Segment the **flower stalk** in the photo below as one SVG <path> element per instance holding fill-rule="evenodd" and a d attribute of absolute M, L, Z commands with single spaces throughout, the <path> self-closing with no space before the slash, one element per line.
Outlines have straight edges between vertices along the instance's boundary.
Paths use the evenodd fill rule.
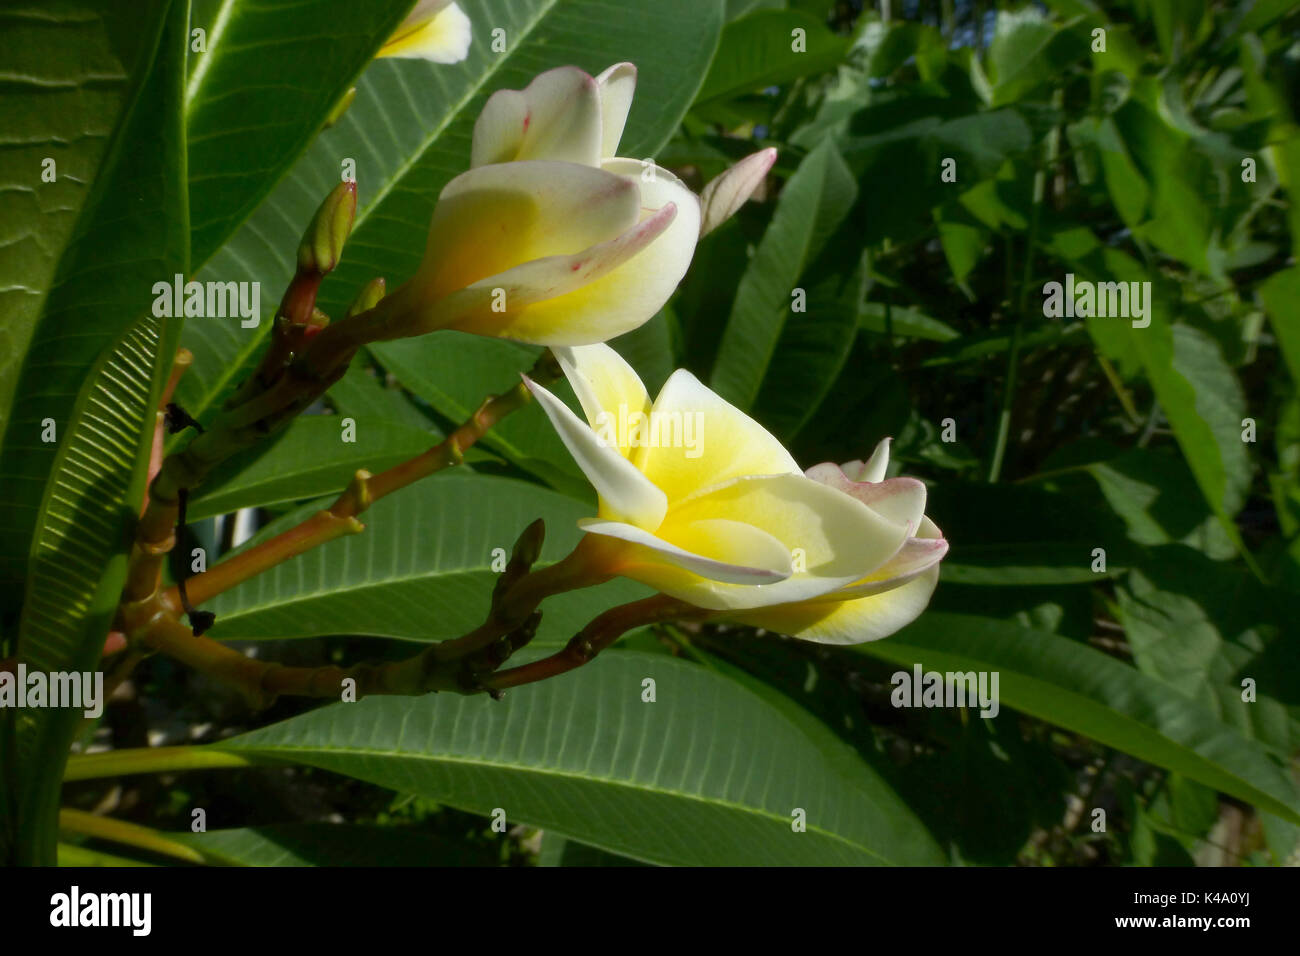
<path fill-rule="evenodd" d="M 190 602 L 196 606 L 279 564 L 342 536 L 361 532 L 365 526 L 356 519 L 376 501 L 421 479 L 463 462 L 464 453 L 500 421 L 529 402 L 532 393 L 521 383 L 505 393 L 487 399 L 474 414 L 441 442 L 420 455 L 376 475 L 361 470 L 329 508 L 317 513 L 302 523 L 189 579 L 186 584 Z M 534 380 L 554 381 L 561 373 L 549 352 L 544 352 L 530 372 L 529 377 Z M 179 608 L 179 594 L 174 586 L 163 597 L 164 605 L 175 612 Z"/>
<path fill-rule="evenodd" d="M 493 594 L 492 606 L 484 624 L 463 636 L 432 645 L 401 661 L 340 666 L 297 667 L 253 659 L 219 642 L 194 634 L 171 615 L 158 614 L 138 636 L 141 643 L 241 691 L 251 706 L 264 709 L 282 695 L 340 699 L 347 689 L 355 699 L 374 694 L 415 696 L 442 690 L 468 694 L 485 692 L 499 697 L 500 689 L 487 677 L 534 637 L 542 616 L 537 607 L 550 595 L 602 583 L 610 576 L 590 535 L 563 560 L 534 572 L 530 569 L 540 553 L 544 532 L 540 519 L 528 527 L 520 537 Z M 609 642 L 623 632 L 609 634 Z"/>

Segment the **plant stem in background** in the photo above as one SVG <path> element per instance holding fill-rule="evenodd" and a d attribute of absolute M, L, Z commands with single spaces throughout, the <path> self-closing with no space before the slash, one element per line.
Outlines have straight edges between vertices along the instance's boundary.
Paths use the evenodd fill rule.
<path fill-rule="evenodd" d="M 203 769 L 218 767 L 231 768 L 251 766 L 255 763 L 248 758 L 236 753 L 195 746 L 170 746 L 125 749 L 91 754 L 74 754 L 69 757 L 64 782 L 124 776 L 132 774 Z"/>
<path fill-rule="evenodd" d="M 1021 343 L 1036 244 L 1045 192 L 1047 173 L 1056 161 L 1060 145 L 1060 126 L 1054 126 L 1047 136 L 1047 160 L 1040 163 L 1034 177 L 1032 206 L 1026 245 L 1024 264 L 1016 308 L 1016 319 L 1007 360 L 1007 367 L 995 443 L 988 475 L 988 483 L 996 483 L 1000 477 L 1011 423 L 1011 414 L 1017 376 Z M 1063 101 L 1063 92 L 1059 89 L 1054 92 L 1052 101 L 1055 108 L 1059 109 Z"/>
<path fill-rule="evenodd" d="M 139 849 L 176 858 L 190 863 L 204 863 L 205 859 L 200 852 L 168 838 L 158 831 L 138 825 L 69 808 L 62 808 L 59 814 L 59 826 L 62 830 L 135 847 Z"/>

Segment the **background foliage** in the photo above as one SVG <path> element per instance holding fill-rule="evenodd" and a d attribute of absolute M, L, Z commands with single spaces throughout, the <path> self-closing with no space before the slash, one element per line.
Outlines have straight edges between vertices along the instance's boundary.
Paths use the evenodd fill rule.
<path fill-rule="evenodd" d="M 273 766 L 67 785 L 64 802 L 170 831 L 171 855 L 222 863 L 668 863 L 1277 864 L 1297 858 L 1300 579 L 1300 212 L 1288 195 L 1300 178 L 1300 20 L 1285 0 L 1051 0 L 1047 2 L 676 0 L 609 6 L 592 0 L 462 1 L 476 32 L 468 61 L 452 66 L 370 59 L 411 1 L 261 5 L 232 0 L 136 4 L 129 15 L 93 0 L 0 6 L 3 89 L 0 410 L 2 654 L 50 670 L 94 667 L 123 578 L 125 532 L 139 494 L 151 410 L 178 340 L 196 354 L 177 399 L 204 420 L 254 364 L 269 323 L 153 320 L 145 290 L 173 274 L 260 283 L 268 303 L 290 277 L 296 238 L 347 159 L 355 159 L 361 205 L 343 265 L 324 287 L 321 305 L 333 315 L 375 274 L 397 283 L 415 270 L 437 192 L 469 163 L 469 132 L 486 96 L 555 65 L 636 62 L 640 81 L 622 153 L 653 157 L 697 186 L 761 145 L 781 152 L 765 193 L 701 245 L 682 289 L 653 321 L 613 343 L 654 389 L 682 365 L 771 428 L 803 464 L 860 457 L 890 434 L 897 468 L 928 481 L 931 514 L 953 544 L 929 612 L 892 639 L 832 650 L 741 629 L 665 627 L 632 635 L 588 668 L 492 702 L 479 698 L 390 698 L 312 708 L 292 700 L 252 715 L 218 687 L 164 660 L 149 661 L 81 747 L 192 742 Z M 548 521 L 547 561 L 571 548 L 592 493 L 536 407 L 507 419 L 461 472 L 425 481 L 373 508 L 365 535 L 342 539 L 216 599 L 214 636 L 292 663 L 405 656 L 411 645 L 458 635 L 481 619 L 492 582 L 491 557 L 537 515 Z M 444 333 L 372 348 L 307 418 L 222 469 L 193 500 L 190 535 L 214 557 L 234 543 L 233 511 L 256 509 L 262 537 L 316 508 L 359 466 L 377 470 L 420 452 L 531 363 L 535 349 Z M 0 851 L 21 859 L 55 831 L 63 764 L 78 726 L 55 712 L 0 712 Z M 892 708 L 890 676 L 914 666 L 999 672 L 1002 713 Z M 1043 316 L 1043 283 L 1078 279 L 1151 282 L 1151 324 Z M 538 646 L 554 648 L 597 612 L 644 592 L 617 582 L 549 602 Z M 121 860 L 122 848 L 65 832 L 58 854 L 67 862 Z M 207 52 L 184 55 L 187 28 L 207 29 Z M 357 99 L 335 126 L 321 126 L 350 85 Z M 336 442 L 340 415 L 356 419 L 357 443 Z M 192 807 L 207 809 L 209 833 L 189 833 Z M 499 806 L 512 825 L 504 837 L 487 826 Z M 57 160 L 57 182 L 39 182 L 43 158 Z M 59 442 L 39 441 L 44 419 L 56 420 Z M 808 832 L 791 833 L 793 809 L 807 811 Z M 656 679 L 657 702 L 641 702 L 643 678 Z M 507 52 L 489 48 L 495 27 L 506 30 Z"/>

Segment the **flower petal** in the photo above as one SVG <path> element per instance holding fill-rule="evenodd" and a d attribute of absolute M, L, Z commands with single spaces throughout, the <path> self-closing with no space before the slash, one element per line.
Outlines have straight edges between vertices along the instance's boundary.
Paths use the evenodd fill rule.
<path fill-rule="evenodd" d="M 861 581 L 857 582 L 817 600 L 830 600 L 842 597 L 858 597 L 881 593 L 899 586 L 937 565 L 948 552 L 948 543 L 939 530 L 929 518 L 922 518 L 922 535 L 909 538 L 892 558 Z"/>
<path fill-rule="evenodd" d="M 499 90 L 489 98 L 475 124 L 471 150 L 471 167 L 524 160 L 555 160 L 597 166 L 601 157 L 601 96 L 597 81 L 578 67 L 564 66 L 541 73 L 522 91 Z"/>
<path fill-rule="evenodd" d="M 897 554 L 906 537 L 906 528 L 886 520 L 852 498 L 796 473 L 738 478 L 673 505 L 657 534 L 670 542 L 678 541 L 679 529 L 700 520 L 719 519 L 750 524 L 780 541 L 787 551 L 798 556 L 793 574 L 786 580 L 758 589 L 720 585 L 713 588 L 708 604 L 692 598 L 692 602 L 710 608 L 743 608 L 805 600 L 817 597 L 861 579 Z"/>
<path fill-rule="evenodd" d="M 636 85 L 637 73 L 636 66 L 628 61 L 613 65 L 600 74 L 596 79 L 600 94 L 602 128 L 600 154 L 602 158 L 615 157 L 633 99 Z"/>
<path fill-rule="evenodd" d="M 660 440 L 634 450 L 633 461 L 675 502 L 709 487 L 742 476 L 799 473 L 798 465 L 778 440 L 757 422 L 706 387 L 689 371 L 679 369 L 668 379 L 652 406 L 651 417 Z M 678 435 L 681 440 L 665 441 L 663 435 Z"/>
<path fill-rule="evenodd" d="M 808 469 L 806 473 L 807 477 L 852 496 L 891 521 L 906 525 L 913 530 L 918 529 L 925 509 L 927 493 L 925 484 L 916 478 L 898 477 L 873 483 L 851 480 L 840 467 L 832 463 L 823 463 Z"/>
<path fill-rule="evenodd" d="M 424 260 L 411 284 L 428 302 L 526 262 L 544 257 L 577 253 L 625 233 L 640 219 L 638 191 L 621 178 L 594 168 L 567 163 L 523 162 L 475 168 L 453 179 L 444 189 L 432 216 Z"/>
<path fill-rule="evenodd" d="M 378 57 L 416 58 L 443 64 L 457 63 L 466 59 L 471 42 L 472 28 L 471 21 L 458 5 L 447 0 L 421 0 L 378 52 Z"/>
<path fill-rule="evenodd" d="M 702 216 L 700 233 L 701 237 L 715 229 L 736 213 L 763 181 L 777 157 L 777 149 L 769 148 L 752 154 L 729 168 L 706 185 L 700 197 Z"/>
<path fill-rule="evenodd" d="M 859 644 L 887 637 L 917 618 L 928 604 L 939 578 L 939 568 L 934 566 L 902 585 L 880 594 L 843 601 L 814 601 L 755 610 L 727 616 L 735 622 L 764 628 L 804 640 L 833 645 Z"/>
<path fill-rule="evenodd" d="M 447 328 L 553 346 L 572 346 L 598 343 L 640 325 L 659 309 L 639 303 L 636 296 L 606 282 L 627 268 L 670 227 L 677 209 L 670 204 L 615 238 L 570 255 L 541 257 L 478 281 L 445 297 L 435 304 L 437 328 Z"/>
<path fill-rule="evenodd" d="M 663 492 L 655 486 L 615 449 L 601 443 L 592 429 L 578 418 L 565 404 L 543 387 L 525 377 L 524 381 L 549 418 L 580 468 L 599 494 L 601 516 L 618 521 L 625 521 L 651 531 L 659 528 L 667 509 L 667 500 Z"/>
<path fill-rule="evenodd" d="M 864 463 L 855 462 L 846 464 L 844 470 L 848 477 L 852 480 L 860 482 L 879 482 L 884 479 L 888 468 L 891 438 L 884 438 L 879 442 L 869 459 Z M 850 469 L 851 464 L 856 469 Z"/>
<path fill-rule="evenodd" d="M 612 431 L 615 437 L 614 443 L 624 457 L 628 456 L 636 415 L 648 415 L 651 405 L 647 391 L 634 369 L 610 346 L 601 344 L 571 347 L 554 347 L 553 352 L 579 400 L 589 423 L 597 432 Z M 619 427 L 622 421 L 630 424 L 626 429 Z"/>
<path fill-rule="evenodd" d="M 652 165 L 643 168 L 654 177 L 641 181 L 642 164 L 634 160 L 611 160 L 601 168 L 639 190 L 641 220 L 616 239 L 563 259 L 526 263 L 515 271 L 484 279 L 462 297 L 447 302 L 442 326 L 545 345 L 584 345 L 604 341 L 640 326 L 657 312 L 673 292 L 690 263 L 698 231 L 698 199 L 670 173 Z M 506 288 L 505 312 L 491 311 L 491 295 L 496 288 Z"/>
<path fill-rule="evenodd" d="M 721 520 L 706 520 L 680 530 L 679 542 L 674 543 L 627 523 L 582 518 L 577 524 L 587 532 L 618 539 L 628 543 L 628 547 L 618 549 L 617 573 L 692 603 L 695 596 L 710 591 L 714 581 L 749 587 L 781 581 L 791 574 L 790 555 L 780 542 L 758 529 L 744 523 Z"/>

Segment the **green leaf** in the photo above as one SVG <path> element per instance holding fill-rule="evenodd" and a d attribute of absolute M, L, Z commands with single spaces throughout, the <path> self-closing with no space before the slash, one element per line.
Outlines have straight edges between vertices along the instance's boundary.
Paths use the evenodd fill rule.
<path fill-rule="evenodd" d="M 1168 685 L 1073 640 L 981 617 L 930 612 L 891 638 L 857 646 L 854 650 L 907 667 L 920 663 L 924 670 L 946 672 L 990 671 L 998 673 L 1001 704 L 1090 738 L 1152 764 L 1171 770 L 1289 820 L 1300 822 L 1300 799 L 1286 771 L 1256 743 L 1213 717 L 1205 708 Z"/>
<path fill-rule="evenodd" d="M 857 196 L 857 184 L 830 140 L 825 140 L 802 161 L 780 195 L 773 217 L 741 280 L 712 375 L 711 387 L 727 400 L 747 411 L 752 405 L 772 361 L 782 331 L 795 303 L 794 295 L 800 276 L 847 215 Z"/>
<path fill-rule="evenodd" d="M 855 231 L 849 223 L 830 242 L 823 258 L 836 260 L 829 268 L 814 265 L 802 281 L 807 293 L 807 311 L 793 313 L 785 324 L 775 351 L 778 358 L 765 378 L 754 409 L 754 415 L 778 436 L 787 437 L 799 432 L 816 414 L 846 364 L 855 341 L 858 322 L 858 308 L 868 285 L 867 256 L 859 253 L 851 237 Z M 841 249 L 859 256 L 858 266 L 843 275 L 838 267 Z"/>
<path fill-rule="evenodd" d="M 978 226 L 947 217 L 937 208 L 934 215 L 945 257 L 957 283 L 962 284 L 978 262 L 988 242 L 989 237 L 986 231 Z"/>
<path fill-rule="evenodd" d="M 237 321 L 209 320 L 189 324 L 184 341 L 196 360 L 178 388 L 177 399 L 192 415 L 201 416 L 234 388 L 269 331 L 271 307 L 291 277 L 296 247 L 318 204 L 339 181 L 345 159 L 354 161 L 360 204 L 342 263 L 321 289 L 320 307 L 339 318 L 363 284 L 382 274 L 391 290 L 415 272 L 422 258 L 434 203 L 445 184 L 469 167 L 471 129 L 487 97 L 498 89 L 523 89 L 540 71 L 572 63 L 594 74 L 619 61 L 628 59 L 638 66 L 638 88 L 619 151 L 624 156 L 651 157 L 673 131 L 692 100 L 722 27 L 721 0 L 665 0 L 649 6 L 622 8 L 615 17 L 605 0 L 460 0 L 475 29 L 467 60 L 453 65 L 390 59 L 376 60 L 357 81 L 357 98 L 338 123 L 318 136 L 292 170 L 199 274 L 199 280 L 258 281 L 266 308 L 259 327 L 246 329 Z M 504 30 L 506 52 L 492 50 L 492 30 Z"/>
<path fill-rule="evenodd" d="M 1276 273 L 1260 286 L 1258 293 L 1279 345 L 1285 363 L 1292 377 L 1293 382 L 1300 385 L 1300 265 Z"/>
<path fill-rule="evenodd" d="M 921 367 L 931 367 L 971 361 L 993 355 L 1004 354 L 1010 349 L 1013 337 L 1011 333 L 995 329 L 984 333 L 967 334 L 949 341 L 947 345 L 934 351 L 931 356 L 920 363 Z M 1076 344 L 1087 337 L 1082 321 L 1067 325 L 1052 323 L 1022 334 L 1020 342 L 1021 351 L 1025 352 L 1042 347 Z"/>
<path fill-rule="evenodd" d="M 64 251 L 73 239 L 80 212 L 115 141 L 115 136 L 140 92 L 140 79 L 154 54 L 167 3 L 159 1 L 136 4 L 130 29 L 123 29 L 110 0 L 35 0 L 25 5 L 10 3 L 0 13 L 0 29 L 5 39 L 4 139 L 0 144 L 0 187 L 5 193 L 5 213 L 0 223 L 0 311 L 6 318 L 0 326 L 0 436 L 12 424 L 10 410 L 25 354 L 45 311 L 45 302 Z M 93 361 L 93 350 L 80 368 L 66 375 L 74 380 Z M 16 549 L 26 552 L 26 539 Z"/>
<path fill-rule="evenodd" d="M 555 833 L 543 834 L 541 847 L 538 856 L 538 865 L 549 867 L 601 867 L 644 866 L 641 862 L 621 856 L 565 838 Z"/>
<path fill-rule="evenodd" d="M 384 383 L 382 370 L 373 375 L 364 359 L 353 361 L 345 375 L 329 389 L 325 398 L 339 415 L 374 421 L 382 420 L 394 424 L 427 429 L 432 427 L 431 421 L 400 389 L 387 387 Z"/>
<path fill-rule="evenodd" d="M 1137 228 L 1145 220 L 1151 189 L 1134 163 L 1113 119 L 1107 117 L 1079 124 L 1072 131 L 1071 140 L 1078 139 L 1095 147 L 1099 155 L 1108 193 L 1123 222 L 1131 228 Z"/>
<path fill-rule="evenodd" d="M 936 864 L 943 861 L 936 845 L 901 801 L 860 761 L 852 774 L 824 759 L 821 742 L 748 690 L 710 670 L 663 656 L 618 650 L 565 677 L 510 691 L 502 702 L 442 694 L 413 699 L 372 697 L 353 704 L 338 704 L 214 745 L 253 757 L 305 763 L 486 815 L 499 806 L 509 818 L 633 859 L 672 865 L 785 865 Z M 656 702 L 642 702 L 644 679 L 655 680 Z M 806 833 L 793 830 L 796 809 L 806 812 Z"/>
<path fill-rule="evenodd" d="M 372 353 L 407 388 L 456 425 L 468 419 L 488 396 L 506 391 L 519 383 L 519 374 L 530 369 L 542 349 L 453 331 L 444 331 L 372 346 Z M 557 489 L 584 500 L 592 499 L 592 490 L 540 408 L 531 402 L 493 427 L 480 442 Z"/>
<path fill-rule="evenodd" d="M 831 32 L 823 22 L 803 12 L 788 10 L 757 10 L 729 24 L 723 30 L 717 53 L 696 99 L 697 105 L 724 99 L 834 69 L 848 49 L 848 40 Z M 796 50 L 796 31 L 803 31 L 804 49 Z"/>
<path fill-rule="evenodd" d="M 1286 592 L 1266 588 L 1239 567 L 1227 567 L 1183 546 L 1160 547 L 1149 567 L 1135 570 L 1117 590 L 1119 612 L 1139 669 L 1170 684 L 1245 735 L 1259 741 L 1285 761 L 1300 745 L 1300 702 L 1293 689 L 1300 685 L 1300 661 L 1288 646 L 1289 625 L 1300 616 L 1300 602 Z M 1243 701 L 1243 680 L 1253 680 L 1254 699 Z"/>
<path fill-rule="evenodd" d="M 23 609 L 18 628 L 17 657 L 34 671 L 87 671 L 95 669 L 124 578 L 130 527 L 140 498 L 161 381 L 175 348 L 176 324 L 148 316 L 149 290 L 158 277 L 186 271 L 188 223 L 182 175 L 184 142 L 180 106 L 186 3 L 176 3 L 167 12 L 165 28 L 154 34 L 155 52 L 134 100 L 117 129 L 46 297 L 19 386 L 24 410 L 12 420 L 0 473 L 15 495 L 3 533 L 6 564 L 27 550 L 27 534 L 32 533 Z M 54 863 L 58 783 L 81 712 L 72 709 L 25 710 L 11 717 L 18 790 L 17 856 L 24 862 Z M 54 419 L 58 442 L 41 442 L 42 418 Z"/>
<path fill-rule="evenodd" d="M 314 0 L 286 5 L 222 0 L 206 29 L 206 52 L 192 54 L 185 98 L 193 262 L 204 263 L 270 191 L 303 152 L 335 106 L 414 3 L 410 0 L 384 0 L 358 4 L 349 0 Z"/>
<path fill-rule="evenodd" d="M 148 313 L 151 282 L 169 274 L 163 259 L 182 261 L 185 247 L 184 220 L 169 219 L 170 228 L 139 237 L 131 232 L 165 210 L 184 208 L 175 173 L 183 143 L 177 130 L 160 128 L 150 112 L 163 110 L 166 91 L 142 81 L 158 49 L 167 3 L 154 3 L 136 12 L 135 27 L 126 31 L 108 3 L 86 5 L 69 2 L 3 12 L 6 44 L 19 58 L 5 67 L 16 75 L 5 93 L 6 138 L 0 149 L 1 172 L 22 198 L 8 201 L 5 226 L 15 241 L 0 246 L 0 301 L 5 307 L 4 335 L 14 347 L 2 349 L 0 477 L 6 489 L 7 506 L 0 515 L 0 608 L 17 608 L 38 506 L 61 443 L 42 441 L 47 419 L 65 436 L 89 370 L 135 320 Z M 55 159 L 56 182 L 42 183 L 42 157 Z M 118 240 L 144 247 L 151 258 L 139 262 Z M 142 158 L 134 154 L 142 140 L 156 146 Z M 156 239 L 167 248 L 147 249 Z M 7 408 L 14 391 L 19 402 Z"/>
<path fill-rule="evenodd" d="M 858 323 L 861 329 L 883 334 L 889 330 L 895 336 L 916 338 L 933 341 L 946 342 L 959 338 L 960 334 L 948 324 L 925 313 L 919 309 L 905 306 L 890 306 L 883 303 L 870 302 L 862 304 L 859 310 Z"/>
<path fill-rule="evenodd" d="M 576 520 L 594 514 L 594 508 L 536 485 L 511 479 L 472 475 L 445 474 L 430 477 L 377 502 L 362 517 L 367 530 L 320 546 L 214 599 L 208 606 L 218 617 L 210 635 L 228 639 L 275 639 L 337 634 L 386 636 L 429 642 L 459 636 L 484 622 L 495 579 L 494 558 L 501 568 L 517 537 L 532 520 L 544 518 L 548 529 L 540 566 L 560 559 L 576 545 L 581 533 Z M 556 596 L 546 602 L 538 645 L 563 643 L 603 609 L 648 595 L 646 588 L 621 578 L 595 588 Z M 261 532 L 254 542 L 289 527 L 320 507 L 314 504 L 277 520 Z"/>
<path fill-rule="evenodd" d="M 1215 559 L 1226 560 L 1235 555 L 1235 549 L 1215 517 L 1209 512 L 1186 462 L 1175 453 L 1163 454 L 1156 450 L 1139 448 L 1087 466 L 1087 470 L 1095 480 L 1114 512 L 1126 521 L 1130 538 L 1139 544 L 1157 545 L 1181 542 L 1198 548 Z"/>
<path fill-rule="evenodd" d="M 167 834 L 169 839 L 196 849 L 213 863 L 238 866 L 403 866 L 489 866 L 497 863 L 495 847 L 479 846 L 401 827 L 348 824 L 306 823 L 216 830 L 199 833 L 180 832 Z"/>
<path fill-rule="evenodd" d="M 1083 584 L 1119 574 L 1134 558 L 1123 525 L 1094 493 L 1094 501 L 1029 485 L 992 485 L 947 482 L 930 489 L 926 510 L 953 544 L 940 569 L 943 582 L 1012 587 L 1024 585 Z M 1106 549 L 1106 571 L 1093 572 L 1094 548 Z"/>
<path fill-rule="evenodd" d="M 1058 78 L 1073 61 L 1081 59 L 1088 49 L 1075 35 L 1051 23 L 1042 12 L 1032 6 L 1016 11 L 1002 10 L 998 11 L 994 37 L 989 47 L 987 75 L 992 87 L 992 105 L 997 106 L 1017 101 L 1039 86 Z"/>
<path fill-rule="evenodd" d="M 1250 562 L 1232 516 L 1244 505 L 1252 480 L 1252 466 L 1240 433 L 1246 405 L 1242 391 L 1216 340 L 1193 326 L 1170 324 L 1178 306 L 1162 294 L 1161 286 L 1153 283 L 1147 301 L 1147 327 L 1133 327 L 1132 321 L 1114 317 L 1087 317 L 1087 329 L 1101 353 L 1136 359 L 1147 376 L 1204 497 L 1231 540 Z M 1081 276 L 1093 281 L 1145 282 L 1151 279 L 1138 263 L 1119 250 L 1102 247 L 1088 229 L 1079 229 L 1054 236 L 1053 245 Z"/>
<path fill-rule="evenodd" d="M 389 423 L 382 419 L 352 418 L 353 441 L 344 441 L 344 419 L 339 416 L 313 415 L 299 419 L 272 440 L 238 455 L 219 466 L 190 501 L 186 519 L 194 521 L 248 507 L 259 507 L 341 492 L 359 468 L 375 474 L 428 450 L 443 439 L 436 429 Z M 479 461 L 485 457 L 471 449 L 466 458 Z"/>
<path fill-rule="evenodd" d="M 887 202 L 883 193 L 868 205 L 862 226 L 862 240 L 870 245 L 885 239 L 900 240 L 918 238 L 934 229 L 934 209 L 954 194 L 940 187 L 944 159 L 954 159 L 956 176 L 964 197 L 970 195 L 980 181 L 997 175 L 1008 159 L 1026 152 L 1033 141 L 1029 125 L 1016 109 L 1006 108 L 982 112 L 961 112 L 951 98 L 914 94 L 873 95 L 871 104 L 855 113 L 849 124 L 849 134 L 841 142 L 842 154 L 860 181 L 889 183 Z"/>

